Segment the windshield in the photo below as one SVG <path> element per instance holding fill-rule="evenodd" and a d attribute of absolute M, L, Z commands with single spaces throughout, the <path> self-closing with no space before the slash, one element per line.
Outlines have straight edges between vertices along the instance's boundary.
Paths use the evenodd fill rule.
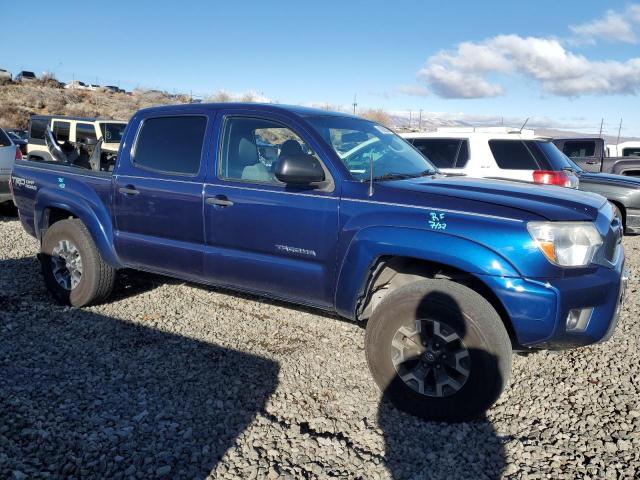
<path fill-rule="evenodd" d="M 437 173 L 438 169 L 416 150 L 410 144 L 387 128 L 372 122 L 356 118 L 333 116 L 319 116 L 307 118 L 312 127 L 330 144 L 338 156 L 349 170 L 353 178 L 360 181 L 369 180 L 371 173 L 370 169 L 373 162 L 374 178 L 378 180 L 408 178 Z"/>
<path fill-rule="evenodd" d="M 100 127 L 103 134 L 105 143 L 119 143 L 122 138 L 126 124 L 122 123 L 100 123 Z"/>

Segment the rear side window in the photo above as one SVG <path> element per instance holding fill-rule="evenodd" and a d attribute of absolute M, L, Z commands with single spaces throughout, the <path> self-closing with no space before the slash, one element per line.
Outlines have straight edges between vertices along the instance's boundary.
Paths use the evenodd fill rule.
<path fill-rule="evenodd" d="M 70 127 L 70 123 L 68 122 L 55 121 L 53 124 L 53 133 L 56 140 L 60 142 L 64 142 L 69 141 Z"/>
<path fill-rule="evenodd" d="M 165 173 L 171 173 L 187 175 L 194 175 L 199 172 L 207 118 L 200 116 L 173 116 L 167 117 L 150 118 L 143 121 L 132 155 L 134 164 L 140 167 Z"/>
<path fill-rule="evenodd" d="M 640 156 L 640 147 L 636 147 L 632 148 L 624 148 L 622 152 L 623 157 L 624 156 Z"/>
<path fill-rule="evenodd" d="M 45 136 L 45 132 L 49 121 L 46 119 L 34 119 L 32 118 L 30 122 L 30 133 L 29 137 L 33 139 L 40 139 L 44 140 Z"/>
<path fill-rule="evenodd" d="M 499 168 L 503 169 L 524 170 L 538 170 L 539 166 L 534 157 L 522 141 L 518 140 L 489 140 L 489 146 Z"/>
<path fill-rule="evenodd" d="M 563 153 L 569 157 L 595 157 L 595 142 L 583 141 L 566 141 L 563 147 Z"/>
<path fill-rule="evenodd" d="M 0 147 L 5 147 L 10 146 L 12 145 L 11 141 L 4 131 L 0 129 Z"/>
<path fill-rule="evenodd" d="M 463 168 L 466 164 L 468 160 L 468 148 L 466 140 L 456 139 L 430 138 L 426 139 L 417 138 L 413 140 L 413 145 L 439 168 Z"/>
<path fill-rule="evenodd" d="M 80 142 L 84 143 L 90 139 L 94 140 L 97 139 L 95 128 L 94 124 L 84 123 L 76 123 L 76 142 Z"/>

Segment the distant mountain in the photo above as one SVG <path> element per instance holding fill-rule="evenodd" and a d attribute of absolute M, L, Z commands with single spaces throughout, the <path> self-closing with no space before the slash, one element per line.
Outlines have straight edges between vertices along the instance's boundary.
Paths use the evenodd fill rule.
<path fill-rule="evenodd" d="M 457 119 L 447 116 L 446 118 L 432 115 L 424 115 L 421 122 L 422 127 L 419 129 L 420 118 L 414 113 L 411 117 L 410 125 L 408 114 L 390 114 L 394 128 L 398 131 L 433 131 L 440 127 L 485 127 L 504 126 L 497 122 L 477 121 L 473 121 L 462 119 Z M 562 137 L 597 137 L 599 132 L 580 132 L 558 128 L 548 128 L 543 125 L 527 125 L 527 127 L 535 130 L 536 134 L 555 138 Z M 607 144 L 615 144 L 617 139 L 617 135 L 603 134 L 602 136 Z M 619 141 L 640 140 L 638 137 L 633 137 L 621 136 Z M 517 130 L 522 125 L 511 125 Z"/>

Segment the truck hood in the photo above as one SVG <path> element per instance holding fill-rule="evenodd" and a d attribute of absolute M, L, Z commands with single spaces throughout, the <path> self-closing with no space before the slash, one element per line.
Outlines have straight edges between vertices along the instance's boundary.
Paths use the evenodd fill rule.
<path fill-rule="evenodd" d="M 586 181 L 590 183 L 598 183 L 631 187 L 640 188 L 640 177 L 634 177 L 614 174 L 582 172 L 579 175 L 580 180 Z"/>
<path fill-rule="evenodd" d="M 432 177 L 423 177 L 415 179 L 381 182 L 376 185 L 395 191 L 395 199 L 404 197 L 420 204 L 427 202 L 433 203 L 435 199 L 450 198 L 444 202 L 449 205 L 455 205 L 456 200 L 468 210 L 483 213 L 501 211 L 503 215 L 514 209 L 553 221 L 594 221 L 598 215 L 598 210 L 608 201 L 603 197 L 594 193 L 580 191 L 568 188 L 545 185 L 488 179 L 463 177 L 449 177 L 437 175 Z M 427 198 L 419 193 L 429 194 Z"/>

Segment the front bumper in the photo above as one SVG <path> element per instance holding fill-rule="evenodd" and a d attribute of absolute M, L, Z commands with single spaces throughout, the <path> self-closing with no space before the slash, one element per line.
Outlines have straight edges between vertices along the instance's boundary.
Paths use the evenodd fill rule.
<path fill-rule="evenodd" d="M 610 338 L 615 329 L 623 300 L 628 273 L 624 266 L 624 251 L 622 245 L 615 264 L 609 267 L 595 266 L 587 273 L 546 281 L 522 278 L 483 277 L 500 300 L 511 320 L 518 346 L 528 348 L 553 349 L 567 349 L 601 342 Z M 566 331 L 566 320 L 570 310 L 580 308 L 594 308 L 585 330 L 580 332 Z"/>

